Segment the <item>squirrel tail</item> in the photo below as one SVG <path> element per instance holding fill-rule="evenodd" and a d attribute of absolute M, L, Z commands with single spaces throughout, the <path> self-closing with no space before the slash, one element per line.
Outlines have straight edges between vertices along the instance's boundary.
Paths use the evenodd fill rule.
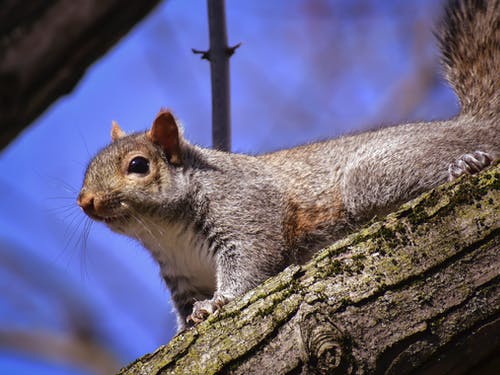
<path fill-rule="evenodd" d="M 461 106 L 461 114 L 479 118 L 493 118 L 500 117 L 500 0 L 450 0 L 445 11 L 443 25 L 437 36 L 440 44 L 446 77 L 458 96 Z"/>

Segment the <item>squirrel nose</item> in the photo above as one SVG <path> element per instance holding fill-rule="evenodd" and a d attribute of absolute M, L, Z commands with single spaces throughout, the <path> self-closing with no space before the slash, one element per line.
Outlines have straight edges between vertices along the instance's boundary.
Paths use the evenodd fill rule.
<path fill-rule="evenodd" d="M 93 194 L 84 192 L 80 192 L 80 193 L 77 199 L 77 204 L 81 207 L 84 212 L 88 214 L 92 214 L 95 213 L 95 197 Z"/>

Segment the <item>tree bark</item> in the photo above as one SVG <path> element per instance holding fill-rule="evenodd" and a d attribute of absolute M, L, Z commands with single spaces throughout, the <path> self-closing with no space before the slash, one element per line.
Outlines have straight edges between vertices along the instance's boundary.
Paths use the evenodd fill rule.
<path fill-rule="evenodd" d="M 157 4 L 159 0 L 130 1 L 126 2 L 118 0 L 52 0 L 29 2 L 18 0 L 9 0 L 2 3 L 0 10 L 0 129 L 0 150 L 12 140 L 56 99 L 72 90 L 90 64 L 101 56 L 125 34 Z"/>
<path fill-rule="evenodd" d="M 170 343 L 147 355 L 121 370 L 120 374 L 216 374 L 223 373 L 246 374 L 257 373 L 280 374 L 336 373 L 433 374 L 492 373 L 500 367 L 500 286 L 499 213 L 500 164 L 488 171 L 441 186 L 402 206 L 399 210 L 351 235 L 322 251 L 309 263 L 303 266 L 293 266 L 228 305 L 205 322 L 173 338 Z"/>

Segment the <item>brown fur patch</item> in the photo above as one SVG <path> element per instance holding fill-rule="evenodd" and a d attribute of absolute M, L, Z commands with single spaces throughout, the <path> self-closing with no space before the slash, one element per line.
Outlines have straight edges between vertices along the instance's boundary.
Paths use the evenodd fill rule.
<path fill-rule="evenodd" d="M 284 222 L 284 226 L 285 240 L 288 246 L 292 248 L 297 246 L 303 240 L 319 231 L 326 230 L 335 226 L 335 223 L 342 222 L 345 218 L 345 212 L 344 207 L 340 193 L 336 194 L 332 194 L 327 197 L 323 196 L 318 199 L 305 199 L 298 197 L 291 197 L 287 203 L 287 213 Z"/>

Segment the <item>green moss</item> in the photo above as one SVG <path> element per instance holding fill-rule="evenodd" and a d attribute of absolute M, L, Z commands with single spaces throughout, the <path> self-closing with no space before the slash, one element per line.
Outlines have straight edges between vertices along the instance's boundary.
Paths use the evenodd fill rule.
<path fill-rule="evenodd" d="M 330 274 L 338 274 L 342 273 L 343 269 L 343 263 L 340 261 L 336 259 L 330 263 L 329 268 Z"/>
<path fill-rule="evenodd" d="M 280 291 L 288 287 L 295 282 L 298 277 L 303 273 L 302 267 L 297 265 L 292 265 L 287 268 L 281 273 L 279 277 L 270 278 L 263 283 L 252 291 L 252 295 L 244 306 L 249 305 L 257 301 L 257 300 L 266 298 L 269 294 Z"/>
<path fill-rule="evenodd" d="M 366 259 L 366 255 L 362 253 L 358 253 L 360 254 L 356 254 L 352 256 L 352 259 L 355 261 L 364 261 Z"/>
<path fill-rule="evenodd" d="M 258 309 L 258 313 L 257 316 L 261 316 L 261 317 L 269 315 L 275 312 L 280 313 L 279 308 L 280 310 L 280 303 L 285 299 L 291 294 L 289 290 L 288 293 L 281 293 L 278 295 L 274 294 L 272 299 L 271 299 L 265 304 L 261 307 Z"/>
<path fill-rule="evenodd" d="M 411 211 L 406 218 L 409 223 L 414 226 L 414 227 L 419 225 L 427 219 L 427 214 L 423 206 L 419 205 L 416 205 Z"/>
<path fill-rule="evenodd" d="M 388 241 L 394 238 L 395 238 L 395 234 L 392 230 L 388 228 L 384 225 L 382 225 L 379 230 L 378 233 L 375 234 L 374 238 L 381 237 L 385 240 Z"/>
<path fill-rule="evenodd" d="M 424 207 L 433 207 L 437 206 L 441 198 L 441 194 L 436 190 L 433 190 L 427 193 L 425 198 L 422 202 Z"/>
<path fill-rule="evenodd" d="M 352 302 L 349 298 L 345 297 L 343 297 L 337 301 L 339 311 L 344 309 L 352 303 Z"/>
<path fill-rule="evenodd" d="M 356 254 L 352 256 L 353 264 L 353 268 L 355 268 L 357 272 L 357 273 L 361 273 L 364 270 L 365 266 L 364 261 L 366 258 L 367 257 L 363 254 Z"/>

